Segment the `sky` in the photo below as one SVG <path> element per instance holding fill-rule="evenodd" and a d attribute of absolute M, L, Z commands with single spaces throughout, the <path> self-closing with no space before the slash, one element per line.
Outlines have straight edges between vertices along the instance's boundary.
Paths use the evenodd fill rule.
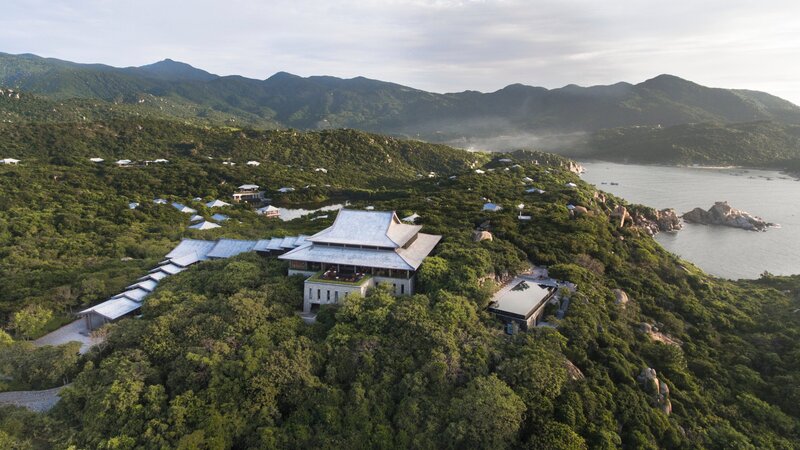
<path fill-rule="evenodd" d="M 0 16 L 0 53 L 28 53 L 86 63 L 98 62 L 122 67 L 145 65 L 168 57 L 220 75 L 236 74 L 262 80 L 281 70 L 300 75 L 364 76 L 435 92 L 494 91 L 514 82 L 552 88 L 574 83 L 580 85 L 612 84 L 619 81 L 640 82 L 666 72 L 709 86 L 763 90 L 800 105 L 800 0 L 741 1 L 737 0 L 563 0 L 559 1 L 521 0 L 190 0 L 12 0 L 4 2 Z"/>

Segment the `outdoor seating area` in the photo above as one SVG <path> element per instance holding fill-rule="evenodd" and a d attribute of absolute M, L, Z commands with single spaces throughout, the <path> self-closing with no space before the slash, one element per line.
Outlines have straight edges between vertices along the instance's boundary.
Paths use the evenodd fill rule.
<path fill-rule="evenodd" d="M 368 274 L 360 272 L 339 272 L 333 269 L 328 270 L 323 272 L 318 276 L 318 279 L 323 280 L 341 282 L 353 283 L 357 283 L 364 279 Z"/>

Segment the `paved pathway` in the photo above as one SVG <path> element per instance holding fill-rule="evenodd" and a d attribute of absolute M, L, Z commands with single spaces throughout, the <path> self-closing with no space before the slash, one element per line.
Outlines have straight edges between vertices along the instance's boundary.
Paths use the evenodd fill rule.
<path fill-rule="evenodd" d="M 50 409 L 60 400 L 59 393 L 65 386 L 39 391 L 22 391 L 6 392 L 0 393 L 0 405 L 12 405 L 24 407 L 36 412 L 44 412 Z"/>
<path fill-rule="evenodd" d="M 100 343 L 101 339 L 91 336 L 90 331 L 86 328 L 84 319 L 79 319 L 60 328 L 32 342 L 37 346 L 54 345 L 61 345 L 73 341 L 77 341 L 82 343 L 80 350 L 81 354 L 87 353 L 90 347 Z"/>

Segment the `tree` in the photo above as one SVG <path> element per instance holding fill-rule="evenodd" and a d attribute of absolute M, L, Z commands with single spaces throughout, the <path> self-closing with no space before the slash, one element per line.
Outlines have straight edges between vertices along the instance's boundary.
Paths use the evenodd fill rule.
<path fill-rule="evenodd" d="M 38 334 L 52 317 L 52 311 L 39 305 L 30 305 L 24 309 L 14 313 L 11 324 L 17 335 L 28 339 L 32 338 Z"/>
<path fill-rule="evenodd" d="M 478 377 L 469 382 L 465 389 L 451 401 L 449 412 L 449 424 L 446 429 L 446 435 L 452 448 L 507 448 L 515 438 L 521 424 L 525 407 L 524 403 L 507 384 L 493 374 L 489 376 Z"/>
<path fill-rule="evenodd" d="M 530 450 L 585 450 L 587 447 L 585 440 L 564 423 L 550 421 L 534 431 L 524 447 Z"/>

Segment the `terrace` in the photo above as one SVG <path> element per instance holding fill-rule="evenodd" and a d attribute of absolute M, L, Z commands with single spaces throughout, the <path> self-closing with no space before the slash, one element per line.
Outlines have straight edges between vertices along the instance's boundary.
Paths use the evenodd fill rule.
<path fill-rule="evenodd" d="M 332 283 L 343 284 L 360 285 L 372 277 L 371 274 L 360 272 L 339 272 L 332 269 L 324 271 L 320 271 L 307 280 L 311 282 Z"/>

